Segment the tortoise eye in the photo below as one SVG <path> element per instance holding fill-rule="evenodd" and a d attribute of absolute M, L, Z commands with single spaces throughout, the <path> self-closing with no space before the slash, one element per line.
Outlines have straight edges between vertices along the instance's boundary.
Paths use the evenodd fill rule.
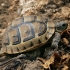
<path fill-rule="evenodd" d="M 63 24 L 55 29 L 57 29 L 57 31 L 62 31 L 67 29 L 68 25 L 69 24 Z"/>

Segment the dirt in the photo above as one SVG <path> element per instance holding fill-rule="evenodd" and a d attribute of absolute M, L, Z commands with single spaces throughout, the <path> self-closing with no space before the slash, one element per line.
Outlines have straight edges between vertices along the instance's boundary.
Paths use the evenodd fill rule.
<path fill-rule="evenodd" d="M 45 70 L 44 65 L 43 67 L 42 65 L 43 63 L 36 58 L 41 56 L 39 55 L 41 55 L 42 58 L 46 59 L 45 63 L 47 60 L 48 59 L 49 59 L 51 55 L 52 55 L 54 51 L 49 48 L 51 47 L 47 48 L 47 45 L 43 45 L 46 47 L 43 51 L 42 48 L 37 53 L 36 49 L 35 52 L 32 52 L 28 53 L 30 54 L 26 53 L 28 58 L 30 59 L 25 58 L 27 59 L 22 59 L 16 60 L 15 58 L 15 62 L 17 62 L 16 65 L 17 66 L 13 66 L 16 64 L 12 61 L 10 65 L 11 65 L 10 67 L 9 64 L 4 67 L 6 68 L 3 70 L 18 70 L 16 69 L 21 70 Z M 48 1 L 50 2 L 46 4 L 42 4 L 44 5 L 35 9 L 39 12 L 36 14 L 40 13 L 38 14 L 46 14 L 46 16 L 47 18 L 52 20 L 53 21 L 62 20 L 66 20 L 69 24 L 70 22 L 70 1 L 68 0 L 56 0 L 58 1 L 54 0 L 52 1 L 50 0 Z M 2 47 L 2 38 L 5 30 L 10 23 L 11 25 L 11 22 L 16 18 L 20 16 L 18 14 L 17 11 L 19 8 L 19 0 L 0 0 L 0 47 Z M 65 52 L 65 54 L 70 52 L 70 46 L 67 46 L 67 45 L 63 43 L 66 43 L 61 41 L 61 43 L 60 43 L 58 51 L 57 51 L 59 55 L 60 51 L 61 51 L 63 50 L 64 51 L 60 53 L 64 53 L 61 55 L 64 55 Z M 52 67 L 51 68 L 51 70 L 57 70 L 57 69 L 61 70 L 65 70 L 64 69 L 61 68 L 61 69 L 58 68 L 57 66 L 55 67 L 54 65 L 55 65 L 55 63 L 52 65 L 53 67 L 54 66 L 52 69 Z M 67 39 L 69 42 L 69 44 L 68 45 L 70 45 L 70 40 L 68 40 L 70 36 L 69 34 Z M 70 59 L 68 57 L 66 59 L 69 59 L 68 63 L 70 66 Z M 62 33 L 65 35 L 65 39 L 67 37 L 66 34 L 67 33 Z M 68 69 L 66 69 L 66 70 L 70 70 L 70 68 Z M 39 52 L 42 50 L 42 53 Z M 46 69 L 46 70 L 50 70 L 50 69 Z M 9 66 L 8 68 L 5 67 Z M 66 66 L 70 67 L 67 65 L 66 65 Z M 49 44 L 48 46 L 50 46 Z M 70 54 L 69 55 L 69 56 L 70 57 Z M 13 56 L 12 58 L 14 58 Z M 51 66 L 51 62 L 50 64 Z M 64 63 L 63 65 L 65 65 Z M 63 39 L 63 36 L 62 37 Z M 64 49 L 65 48 L 67 49 Z"/>

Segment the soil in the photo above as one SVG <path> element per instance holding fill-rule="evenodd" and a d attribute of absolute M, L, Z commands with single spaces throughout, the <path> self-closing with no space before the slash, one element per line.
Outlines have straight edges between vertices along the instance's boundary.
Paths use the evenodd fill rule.
<path fill-rule="evenodd" d="M 47 62 L 47 59 L 49 59 L 53 55 L 54 51 L 52 49 L 50 49 L 51 47 L 48 48 L 48 46 L 51 46 L 49 45 L 50 42 L 48 42 L 49 43 L 43 46 L 44 48 L 41 48 L 38 51 L 36 50 L 34 52 L 33 51 L 29 52 L 29 54 L 28 53 L 25 53 L 27 58 L 26 59 L 22 59 L 22 58 L 21 59 L 17 59 L 17 60 L 15 59 L 13 61 L 11 61 L 11 63 L 7 65 L 4 66 L 4 68 L 3 67 L 0 67 L 1 68 L 1 70 L 5 69 L 4 70 L 50 70 L 49 68 L 47 69 L 44 68 L 44 66 L 42 66 L 43 63 L 39 60 L 36 58 L 41 57 L 43 58 L 46 59 Z M 42 8 L 40 7 L 37 8 L 38 13 L 41 13 L 41 14 L 46 14 L 46 16 L 48 19 L 51 19 L 52 21 L 58 21 L 59 20 L 61 21 L 61 20 L 66 20 L 70 24 L 70 1 L 69 0 L 58 0 L 56 1 L 56 0 L 53 0 L 53 2 L 51 0 L 49 0 L 49 3 L 42 6 Z M 12 21 L 16 18 L 20 16 L 18 14 L 17 11 L 19 9 L 19 0 L 0 0 L 0 49 L 2 47 L 2 38 L 6 28 L 8 27 L 9 24 L 11 24 Z M 69 57 L 66 58 L 66 59 L 69 59 L 68 63 L 69 62 L 68 65 L 67 65 L 68 67 L 70 66 L 70 58 L 69 57 L 70 57 L 70 54 L 67 53 L 70 53 L 70 46 L 65 45 L 64 42 L 62 42 L 62 41 L 59 43 L 59 49 L 57 50 L 58 53 L 57 54 L 61 55 L 60 53 L 62 53 L 62 56 L 60 56 L 60 59 L 64 54 L 68 54 L 69 55 Z M 49 64 L 51 65 L 50 67 L 51 67 L 51 70 L 70 70 L 70 68 L 69 69 L 63 69 L 61 68 L 59 69 L 57 66 L 56 67 L 54 66 L 56 64 L 54 63 L 54 65 L 51 65 L 52 63 Z M 9 55 L 7 57 L 10 56 L 11 58 L 13 58 L 18 55 L 14 55 L 12 56 L 12 55 Z M 67 40 L 69 41 L 69 44 L 68 45 L 70 45 L 70 40 L 68 40 L 70 38 L 70 35 L 69 34 Z M 67 37 L 66 34 L 67 32 L 65 32 L 63 33 L 65 35 L 65 38 Z M 54 67 L 51 67 L 51 66 L 54 66 Z M 20 54 L 18 54 L 19 56 Z M 17 63 L 15 64 L 15 62 Z M 63 35 L 62 38 L 63 38 Z M 39 53 L 42 52 L 42 53 Z M 70 27 L 69 28 L 70 29 Z M 56 57 L 55 55 L 54 55 Z M 28 58 L 30 58 L 28 59 Z M 7 60 L 9 60 L 7 59 Z M 16 61 L 14 62 L 14 61 Z M 1 62 L 1 63 L 3 63 Z M 12 65 L 10 66 L 10 65 Z M 65 48 L 66 48 L 66 49 Z M 58 55 L 57 55 L 58 56 Z M 30 57 L 29 57 L 30 56 Z M 68 66 L 69 65 L 69 66 Z M 12 66 L 12 67 L 11 67 Z"/>

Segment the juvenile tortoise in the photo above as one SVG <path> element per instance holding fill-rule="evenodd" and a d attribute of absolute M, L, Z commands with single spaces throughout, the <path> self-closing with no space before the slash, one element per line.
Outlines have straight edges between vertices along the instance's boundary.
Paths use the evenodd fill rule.
<path fill-rule="evenodd" d="M 63 21 L 56 23 L 55 23 L 51 21 L 47 21 L 47 19 L 45 19 L 41 16 L 35 15 L 31 15 L 29 16 L 24 16 L 20 18 L 15 19 L 12 23 L 12 24 L 9 25 L 5 32 L 3 36 L 2 45 L 2 47 L 0 53 L 1 54 L 5 53 L 10 54 L 14 54 L 18 53 L 25 52 L 35 49 L 45 44 L 46 42 L 47 44 L 47 42 L 52 36 L 53 35 L 56 33 L 54 32 L 59 33 L 63 31 L 63 30 L 67 29 L 68 25 L 69 24 Z M 55 39 L 52 40 L 58 44 L 59 41 L 58 41 Z M 55 43 L 54 44 L 54 46 L 56 46 Z"/>

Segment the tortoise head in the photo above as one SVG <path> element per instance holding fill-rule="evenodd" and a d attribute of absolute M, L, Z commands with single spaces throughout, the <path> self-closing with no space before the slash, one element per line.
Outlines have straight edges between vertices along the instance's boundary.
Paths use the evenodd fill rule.
<path fill-rule="evenodd" d="M 67 29 L 68 27 L 68 23 L 64 21 L 59 21 L 61 22 L 56 23 L 56 30 L 57 32 L 61 32 Z"/>

